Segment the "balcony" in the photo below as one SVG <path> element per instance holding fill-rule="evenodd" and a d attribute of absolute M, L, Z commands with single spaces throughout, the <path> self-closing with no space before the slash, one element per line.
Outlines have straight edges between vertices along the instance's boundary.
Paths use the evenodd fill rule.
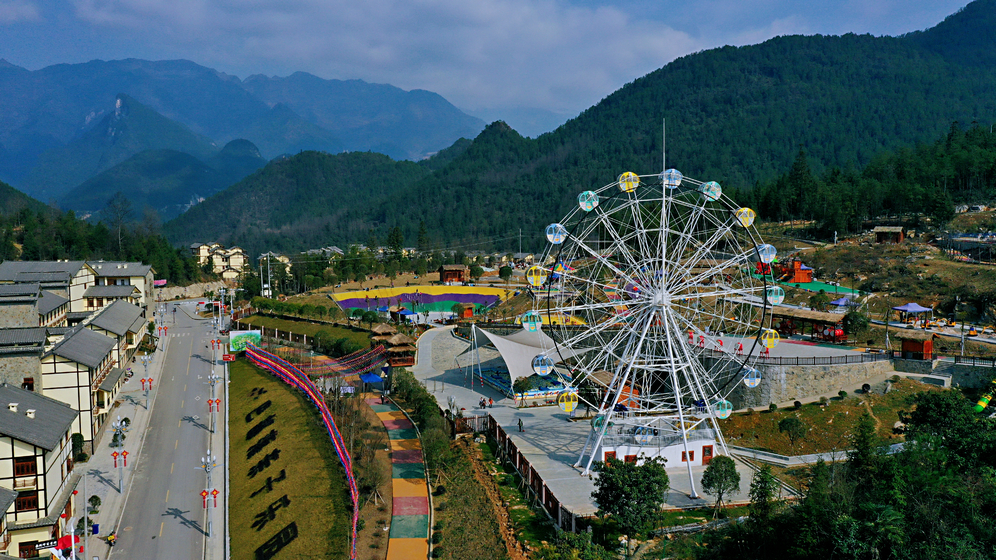
<path fill-rule="evenodd" d="M 34 474 L 30 476 L 22 477 L 14 479 L 14 491 L 20 491 L 33 490 L 37 488 L 37 478 Z"/>

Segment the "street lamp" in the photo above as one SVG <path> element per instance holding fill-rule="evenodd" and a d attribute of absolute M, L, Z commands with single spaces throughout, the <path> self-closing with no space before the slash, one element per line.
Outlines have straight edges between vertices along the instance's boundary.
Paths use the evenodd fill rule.
<path fill-rule="evenodd" d="M 212 374 L 208 376 L 208 383 L 211 388 L 211 396 L 208 401 L 210 411 L 212 420 L 211 427 L 211 433 L 215 433 L 215 422 L 216 412 L 219 412 L 220 399 L 215 401 L 215 388 L 219 383 L 223 382 L 223 377 L 212 373 Z"/>
<path fill-rule="evenodd" d="M 153 358 L 151 355 L 146 354 L 140 357 L 144 367 L 146 377 L 141 380 L 143 386 L 145 398 L 145 407 L 148 411 L 148 394 L 152 384 L 152 378 L 148 376 L 148 368 Z"/>
<path fill-rule="evenodd" d="M 211 455 L 210 450 L 207 450 L 207 455 L 201 458 L 201 468 L 205 471 L 207 478 L 207 488 L 205 492 L 210 493 L 213 489 L 211 479 L 211 473 L 217 466 L 216 457 Z M 207 524 L 208 530 L 208 537 L 212 537 L 212 526 L 211 515 L 209 511 Z M 207 506 L 206 497 L 205 498 L 205 509 Z M 206 496 L 206 493 L 202 493 L 202 497 Z"/>

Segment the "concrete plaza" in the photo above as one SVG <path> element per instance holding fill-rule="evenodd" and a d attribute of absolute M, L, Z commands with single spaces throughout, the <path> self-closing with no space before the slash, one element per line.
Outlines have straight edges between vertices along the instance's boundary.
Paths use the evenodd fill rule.
<path fill-rule="evenodd" d="M 465 416 L 490 414 L 503 428 L 563 506 L 578 515 L 592 515 L 597 509 L 590 496 L 595 487 L 592 477 L 582 475 L 583 467 L 574 467 L 590 430 L 588 421 L 569 421 L 569 415 L 555 406 L 516 408 L 514 400 L 472 378 L 458 364 L 457 357 L 469 348 L 469 343 L 454 336 L 452 327 L 428 330 L 418 341 L 418 361 L 413 369 L 415 375 L 435 397 L 443 409 L 452 397 Z M 692 477 L 701 497 L 693 500 L 687 469 L 683 467 L 668 468 L 671 486 L 665 505 L 672 508 L 703 507 L 714 504 L 712 499 L 700 492 L 703 467 L 692 468 Z M 727 502 L 746 502 L 753 470 L 743 462 L 736 461 L 741 477 L 741 492 L 726 498 Z M 476 405 L 482 398 L 495 400 L 492 408 L 483 410 Z M 525 432 L 518 432 L 518 422 L 521 418 Z"/>

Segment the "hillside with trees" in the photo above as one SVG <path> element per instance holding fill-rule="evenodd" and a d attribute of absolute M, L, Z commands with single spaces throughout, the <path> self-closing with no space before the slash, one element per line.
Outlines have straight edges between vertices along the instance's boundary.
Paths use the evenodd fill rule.
<path fill-rule="evenodd" d="M 0 260 L 19 260 L 30 261 L 63 259 L 76 260 L 118 260 L 147 263 L 154 267 L 157 278 L 164 278 L 175 284 L 184 284 L 200 280 L 204 273 L 186 250 L 174 248 L 158 230 L 158 221 L 136 223 L 129 219 L 130 209 L 126 200 L 118 196 L 101 214 L 102 221 L 92 223 L 78 219 L 73 211 L 64 212 L 48 207 L 0 182 L 0 228 Z M 5 196 L 10 192 L 18 193 L 14 196 Z"/>
<path fill-rule="evenodd" d="M 322 244 L 361 242 L 371 229 L 382 236 L 397 225 L 409 241 L 424 220 L 436 246 L 473 242 L 483 249 L 516 247 L 511 238 L 522 228 L 525 249 L 536 250 L 542 242 L 542 227 L 567 213 L 579 192 L 611 182 L 623 171 L 652 172 L 662 168 L 662 119 L 667 119 L 667 164 L 694 178 L 719 181 L 733 198 L 759 204 L 762 219 L 804 215 L 833 195 L 845 207 L 863 187 L 860 178 L 881 183 L 874 198 L 842 213 L 847 224 L 881 212 L 901 212 L 925 202 L 936 207 L 954 198 L 972 196 L 974 186 L 947 188 L 940 170 L 921 166 L 919 190 L 906 190 L 905 169 L 881 167 L 889 157 L 916 157 L 917 146 L 935 142 L 952 128 L 952 123 L 996 122 L 996 107 L 989 101 L 996 88 L 996 73 L 979 71 L 987 53 L 996 49 L 996 40 L 991 33 L 970 33 L 980 18 L 996 18 L 996 0 L 979 0 L 932 29 L 899 37 L 875 37 L 867 35 L 777 37 L 758 45 L 720 48 L 685 56 L 629 84 L 553 132 L 533 140 L 524 138 L 502 122 L 490 124 L 463 152 L 405 188 L 382 189 L 376 197 L 357 200 L 331 220 L 315 225 L 314 207 L 327 207 L 324 197 L 351 197 L 390 165 L 354 175 L 352 185 L 343 179 L 316 188 L 295 227 L 281 206 L 280 226 L 301 235 L 301 249 L 307 238 L 322 237 Z M 765 188 L 793 168 L 801 149 L 813 183 L 800 185 L 807 193 L 765 205 L 763 196 L 780 196 L 778 189 Z M 269 231 L 234 230 L 222 224 L 196 232 L 200 237 L 245 245 L 262 242 Z M 169 226 L 175 240 L 186 241 L 185 228 Z M 960 174 L 965 162 L 952 161 L 944 168 Z M 987 125 L 967 133 L 974 143 Z M 245 198 L 245 183 L 234 190 Z M 223 204 L 224 194 L 208 203 Z M 857 180 L 849 192 L 842 185 Z M 268 223 L 257 214 L 250 221 Z"/>

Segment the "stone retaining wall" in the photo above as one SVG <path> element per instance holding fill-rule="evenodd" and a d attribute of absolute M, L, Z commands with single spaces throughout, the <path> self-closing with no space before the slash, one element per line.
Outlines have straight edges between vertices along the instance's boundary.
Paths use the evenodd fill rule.
<path fill-rule="evenodd" d="M 740 384 L 734 391 L 731 400 L 735 409 L 750 407 L 762 408 L 773 402 L 777 403 L 798 400 L 811 396 L 829 393 L 835 393 L 845 387 L 857 385 L 878 375 L 895 373 L 890 361 L 881 361 L 853 364 L 811 366 L 763 365 L 759 368 L 763 376 L 759 388 L 749 389 Z"/>
<path fill-rule="evenodd" d="M 178 298 L 197 298 L 202 297 L 204 293 L 209 291 L 217 293 L 218 289 L 226 286 L 224 282 L 219 281 L 213 282 L 198 283 L 183 287 L 179 286 L 168 286 L 157 290 L 157 299 L 161 294 L 162 300 L 172 300 Z"/>

